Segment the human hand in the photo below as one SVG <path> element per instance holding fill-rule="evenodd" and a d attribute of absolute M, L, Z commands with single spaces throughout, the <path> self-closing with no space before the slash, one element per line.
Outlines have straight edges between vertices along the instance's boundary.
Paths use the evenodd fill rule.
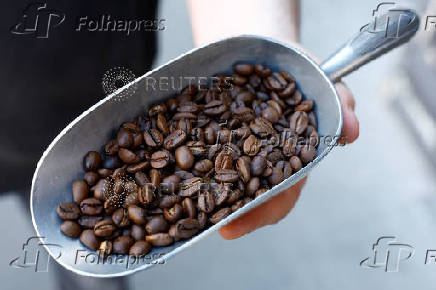
<path fill-rule="evenodd" d="M 225 239 L 235 239 L 264 226 L 275 224 L 286 216 L 292 209 L 297 201 L 306 180 L 306 177 L 293 186 L 279 194 L 226 225 L 219 230 L 220 235 Z M 354 112 L 355 102 L 351 91 L 341 82 L 336 84 L 336 88 L 341 102 L 343 113 L 343 126 L 340 141 L 345 144 L 354 142 L 359 137 L 359 122 Z"/>

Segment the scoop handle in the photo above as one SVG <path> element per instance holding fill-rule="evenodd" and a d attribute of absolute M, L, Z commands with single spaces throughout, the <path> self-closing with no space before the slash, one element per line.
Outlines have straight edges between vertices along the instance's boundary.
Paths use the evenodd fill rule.
<path fill-rule="evenodd" d="M 380 16 L 375 16 L 374 21 L 362 27 L 358 33 L 348 41 L 338 50 L 321 64 L 321 67 L 330 79 L 334 82 L 338 82 L 343 77 L 356 70 L 363 65 L 391 50 L 401 45 L 411 39 L 418 30 L 420 21 L 419 17 L 415 11 L 411 9 L 398 9 L 390 9 L 387 13 Z"/>

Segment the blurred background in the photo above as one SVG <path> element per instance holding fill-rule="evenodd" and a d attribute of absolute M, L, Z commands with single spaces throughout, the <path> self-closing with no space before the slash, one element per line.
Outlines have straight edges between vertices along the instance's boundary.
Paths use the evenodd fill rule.
<path fill-rule="evenodd" d="M 425 31 L 426 16 L 436 15 L 436 7 L 424 1 L 398 2 L 420 10 L 422 21 L 418 34 L 411 43 L 362 68 L 344 80 L 353 92 L 357 103 L 356 109 L 360 122 L 360 138 L 350 146 L 336 148 L 312 173 L 295 209 L 279 224 L 261 229 L 235 241 L 225 241 L 215 234 L 171 260 L 165 265 L 130 276 L 132 289 L 205 289 L 314 289 L 434 289 L 436 262 L 425 263 L 427 250 L 436 250 L 436 184 L 435 179 L 436 143 L 435 52 L 436 27 L 429 26 Z M 306 0 L 301 2 L 301 44 L 321 59 L 327 57 L 362 26 L 372 20 L 372 13 L 380 2 L 374 0 L 358 1 L 338 0 L 324 1 Z M 20 289 L 35 286 L 40 289 L 57 289 L 54 279 L 55 272 L 36 273 L 31 269 L 10 268 L 9 261 L 21 255 L 22 243 L 35 234 L 28 215 L 23 215 L 23 205 L 15 193 L 0 194 L 0 276 L 3 290 Z M 164 63 L 193 47 L 189 17 L 185 1 L 162 0 L 159 4 L 159 18 L 167 19 L 167 29 L 158 33 L 158 54 L 153 67 Z M 362 260 L 373 255 L 372 246 L 381 236 L 395 236 L 398 242 L 414 246 L 414 256 L 400 263 L 399 273 L 386 273 L 383 269 L 366 268 L 359 265 Z"/>

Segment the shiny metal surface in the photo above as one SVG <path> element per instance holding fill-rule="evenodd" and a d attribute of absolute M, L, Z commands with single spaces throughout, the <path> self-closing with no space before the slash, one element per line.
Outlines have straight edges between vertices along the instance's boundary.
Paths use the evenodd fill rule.
<path fill-rule="evenodd" d="M 376 18 L 374 22 L 362 27 L 361 31 L 344 44 L 343 46 L 323 63 L 321 67 L 333 82 L 337 82 L 342 77 L 354 71 L 366 63 L 378 57 L 392 49 L 408 41 L 415 34 L 419 27 L 420 21 L 418 16 L 414 10 L 397 8 L 389 10 L 389 12 Z"/>
<path fill-rule="evenodd" d="M 56 260 L 66 268 L 79 274 L 96 277 L 110 277 L 126 275 L 149 268 L 176 255 L 177 253 L 201 240 L 222 226 L 288 188 L 305 176 L 326 156 L 335 145 L 342 128 L 342 118 L 341 105 L 333 83 L 316 63 L 305 54 L 297 49 L 267 38 L 254 36 L 241 36 L 222 40 L 191 51 L 148 73 L 102 100 L 78 117 L 59 134 L 44 153 L 37 166 L 32 183 L 31 202 L 32 221 L 38 235 L 44 238 L 43 243 L 61 245 L 61 256 Z M 106 264 L 96 260 L 95 253 L 86 249 L 78 239 L 71 239 L 63 235 L 59 229 L 61 222 L 55 211 L 58 203 L 71 200 L 71 180 L 82 177 L 82 157 L 90 150 L 98 150 L 111 136 L 116 128 L 123 122 L 131 119 L 155 103 L 164 100 L 178 92 L 174 90 L 150 90 L 149 82 L 151 78 L 158 80 L 164 78 L 209 77 L 217 73 L 229 73 L 233 64 L 242 61 L 265 64 L 276 70 L 287 70 L 298 82 L 298 86 L 305 95 L 316 102 L 315 110 L 319 121 L 319 136 L 328 136 L 320 143 L 315 160 L 283 182 L 217 224 L 188 240 L 179 242 L 169 247 L 155 248 L 147 256 L 154 256 L 153 263 L 149 259 L 137 264 L 125 257 Z M 135 87 L 134 94 L 126 98 L 119 98 L 123 91 Z M 53 257 L 58 257 L 58 248 L 55 252 L 49 245 L 45 247 Z"/>

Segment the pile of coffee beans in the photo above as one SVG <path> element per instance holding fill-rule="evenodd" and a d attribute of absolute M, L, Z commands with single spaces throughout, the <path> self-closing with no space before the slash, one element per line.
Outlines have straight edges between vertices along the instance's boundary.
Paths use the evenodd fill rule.
<path fill-rule="evenodd" d="M 313 100 L 305 99 L 296 86 L 295 80 L 285 71 L 273 72 L 263 65 L 237 64 L 231 77 L 220 75 L 214 77 L 213 85 L 206 87 L 191 85 L 187 87 L 178 95 L 152 107 L 143 115 L 137 117 L 131 122 L 123 123 L 114 136 L 99 152 L 89 151 L 83 159 L 84 171 L 83 179 L 72 181 L 72 202 L 61 202 L 56 210 L 62 220 L 61 231 L 67 236 L 80 239 L 86 247 L 108 255 L 112 253 L 136 255 L 145 255 L 154 247 L 168 246 L 177 241 L 190 238 L 210 226 L 217 223 L 292 175 L 314 159 L 318 142 L 317 123 Z"/>

